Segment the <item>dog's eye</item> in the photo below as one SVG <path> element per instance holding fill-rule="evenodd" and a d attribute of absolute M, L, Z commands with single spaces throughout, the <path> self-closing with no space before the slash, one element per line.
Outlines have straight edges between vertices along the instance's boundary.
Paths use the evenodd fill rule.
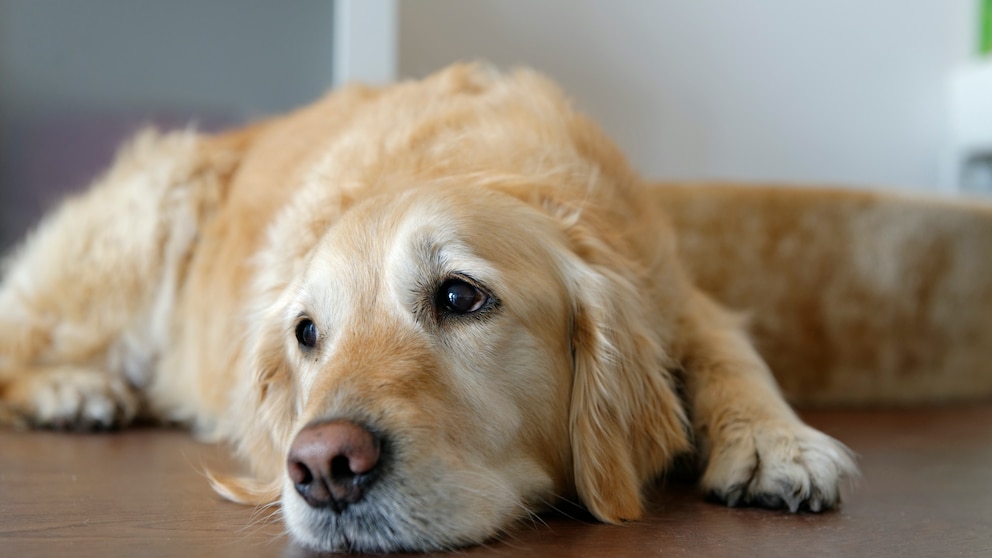
<path fill-rule="evenodd" d="M 311 319 L 304 318 L 297 324 L 295 332 L 299 344 L 305 347 L 310 348 L 316 346 L 318 339 L 318 332 L 315 324 Z"/>
<path fill-rule="evenodd" d="M 469 314 L 477 312 L 486 305 L 490 297 L 479 288 L 461 279 L 451 278 L 442 283 L 436 294 L 436 305 L 438 309 L 451 314 Z"/>

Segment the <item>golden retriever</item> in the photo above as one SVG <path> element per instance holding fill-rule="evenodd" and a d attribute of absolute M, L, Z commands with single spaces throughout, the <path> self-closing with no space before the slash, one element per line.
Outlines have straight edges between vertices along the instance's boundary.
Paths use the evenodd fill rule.
<path fill-rule="evenodd" d="M 799 421 L 735 317 L 695 288 L 679 261 L 674 233 L 616 147 L 547 80 L 529 70 L 503 74 L 478 65 L 456 65 L 424 80 L 377 89 L 351 86 L 299 111 L 224 135 L 143 133 L 89 191 L 67 201 L 41 224 L 9 260 L 0 292 L 0 392 L 6 412 L 39 427 L 100 428 L 123 426 L 139 416 L 189 424 L 202 433 L 233 443 L 252 468 L 248 477 L 213 477 L 215 489 L 232 500 L 249 503 L 280 502 L 290 534 L 307 547 L 323 550 L 385 551 L 447 549 L 486 541 L 559 499 L 576 498 L 603 522 L 616 523 L 642 516 L 642 488 L 683 453 L 697 450 L 704 465 L 702 489 L 728 504 L 820 511 L 839 505 L 839 485 L 856 470 L 844 446 Z"/>

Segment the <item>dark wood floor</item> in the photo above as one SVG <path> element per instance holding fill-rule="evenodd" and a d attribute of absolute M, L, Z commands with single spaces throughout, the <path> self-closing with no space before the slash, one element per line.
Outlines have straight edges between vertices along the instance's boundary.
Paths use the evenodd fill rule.
<path fill-rule="evenodd" d="M 521 526 L 504 540 L 456 553 L 477 556 L 790 556 L 928 556 L 992 556 L 992 405 L 973 407 L 903 411 L 821 411 L 804 413 L 808 421 L 849 444 L 859 454 L 863 476 L 839 513 L 793 515 L 752 509 L 728 509 L 703 501 L 691 486 L 658 487 L 647 520 L 621 527 L 601 525 L 587 519 L 550 515 L 541 523 Z M 0 557 L 54 556 L 99 557 L 130 556 L 309 556 L 282 536 L 282 526 L 259 511 L 223 502 L 214 496 L 200 472 L 204 466 L 231 467 L 222 449 L 195 443 L 183 431 L 137 430 L 114 434 L 92 435 L 0 432 Z"/>

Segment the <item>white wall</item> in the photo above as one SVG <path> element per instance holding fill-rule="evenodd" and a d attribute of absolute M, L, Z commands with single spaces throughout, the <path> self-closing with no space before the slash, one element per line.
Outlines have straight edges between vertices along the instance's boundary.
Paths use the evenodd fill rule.
<path fill-rule="evenodd" d="M 765 180 L 895 187 L 938 190 L 948 138 L 948 75 L 971 48 L 970 0 L 657 0 L 410 0 L 400 3 L 399 75 L 418 77 L 457 59 L 485 58 L 501 66 L 528 65 L 543 70 L 563 84 L 583 108 L 599 120 L 647 176 L 663 178 Z"/>

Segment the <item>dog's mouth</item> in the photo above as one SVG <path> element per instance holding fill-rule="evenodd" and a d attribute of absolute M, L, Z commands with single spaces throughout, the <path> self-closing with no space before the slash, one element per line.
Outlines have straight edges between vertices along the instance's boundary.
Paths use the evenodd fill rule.
<path fill-rule="evenodd" d="M 291 479 L 283 491 L 282 503 L 288 529 L 298 543 L 321 552 L 421 552 L 453 549 L 483 542 L 498 533 L 505 524 L 516 520 L 512 517 L 505 517 L 497 523 L 481 521 L 480 515 L 461 508 L 458 491 L 463 489 L 437 478 L 428 481 L 404 482 L 400 476 L 380 472 L 379 477 L 357 500 L 317 506 L 298 492 Z"/>
<path fill-rule="evenodd" d="M 427 537 L 415 536 L 395 524 L 397 516 L 384 510 L 388 507 L 376 503 L 375 497 L 369 497 L 361 502 L 338 509 L 331 507 L 313 507 L 303 499 L 285 492 L 282 504 L 288 508 L 297 508 L 297 513 L 287 514 L 287 521 L 291 533 L 297 541 L 314 550 L 326 552 L 388 552 L 425 550 L 439 548 L 441 545 L 426 546 Z M 306 507 L 294 506 L 302 501 Z"/>

